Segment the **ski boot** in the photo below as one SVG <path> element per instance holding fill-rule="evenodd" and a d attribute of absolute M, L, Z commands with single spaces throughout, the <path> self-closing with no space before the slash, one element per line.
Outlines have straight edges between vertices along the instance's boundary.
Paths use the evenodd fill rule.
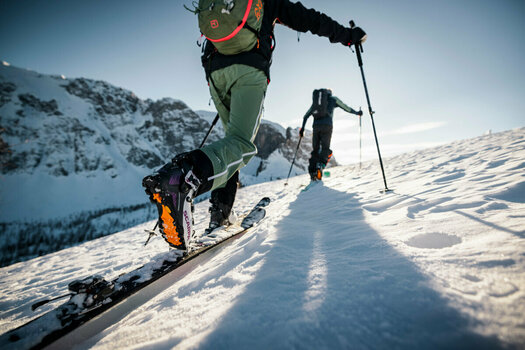
<path fill-rule="evenodd" d="M 312 182 L 320 181 L 322 178 L 322 170 L 318 168 L 312 173 L 310 173 L 311 181 Z"/>
<path fill-rule="evenodd" d="M 205 235 L 207 235 L 219 227 L 224 226 L 228 226 L 234 224 L 238 218 L 234 210 L 230 208 L 226 208 L 226 206 L 222 204 L 218 203 L 212 203 L 209 209 L 210 215 L 210 220 L 209 227 L 205 231 Z"/>
<path fill-rule="evenodd" d="M 326 166 L 326 164 L 320 163 L 318 163 L 317 166 L 315 175 L 316 181 L 318 181 L 322 180 L 323 173 L 324 169 Z"/>
<path fill-rule="evenodd" d="M 193 234 L 193 198 L 201 182 L 195 175 L 190 165 L 185 161 L 184 157 L 178 156 L 155 173 L 144 178 L 142 184 L 150 198 L 150 201 L 156 204 L 159 215 L 158 224 L 161 235 L 171 247 L 186 253 L 188 250 L 190 240 Z"/>

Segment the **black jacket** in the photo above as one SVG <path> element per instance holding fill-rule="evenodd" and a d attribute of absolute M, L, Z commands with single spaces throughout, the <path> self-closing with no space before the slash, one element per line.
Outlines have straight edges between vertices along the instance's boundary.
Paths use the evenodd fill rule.
<path fill-rule="evenodd" d="M 306 113 L 303 118 L 303 123 L 301 128 L 304 130 L 307 120 L 312 114 L 314 118 L 313 126 L 324 125 L 333 125 L 333 113 L 335 108 L 339 107 L 349 113 L 359 115 L 361 112 L 356 111 L 352 108 L 343 103 L 338 97 L 334 96 L 330 96 L 328 100 L 327 113 L 328 114 L 319 116 L 315 114 L 314 105 L 312 105 Z"/>
<path fill-rule="evenodd" d="M 218 52 L 210 41 L 207 41 L 202 58 L 202 63 L 206 73 L 207 80 L 211 72 L 235 64 L 245 64 L 262 70 L 267 76 L 269 81 L 270 77 L 269 71 L 272 59 L 272 53 L 274 48 L 275 42 L 273 34 L 273 28 L 276 23 L 285 25 L 296 31 L 303 32 L 309 31 L 314 34 L 321 36 L 328 37 L 332 43 L 341 43 L 347 46 L 351 41 L 350 29 L 341 25 L 326 15 L 319 12 L 313 9 L 307 9 L 299 2 L 293 3 L 288 0 L 264 0 L 264 7 L 263 22 L 260 31 L 259 43 L 259 48 L 256 47 L 249 52 L 245 52 L 235 55 L 223 55 Z"/>

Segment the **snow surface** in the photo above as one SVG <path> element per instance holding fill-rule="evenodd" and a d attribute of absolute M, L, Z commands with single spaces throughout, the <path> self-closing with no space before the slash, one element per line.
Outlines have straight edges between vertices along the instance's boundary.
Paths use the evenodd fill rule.
<path fill-rule="evenodd" d="M 525 348 L 525 132 L 523 128 L 384 159 L 389 187 L 394 191 L 384 194 L 378 192 L 383 186 L 377 162 L 364 163 L 361 169 L 356 165 L 331 168 L 331 176 L 304 193 L 300 191 L 308 182 L 306 175 L 291 178 L 287 187 L 282 180 L 239 189 L 235 209 L 244 212 L 263 196 L 269 196 L 274 200 L 267 209 L 267 218 L 257 227 L 241 238 L 220 249 L 188 275 L 79 347 L 98 349 L 178 348 L 221 349 L 242 348 L 372 349 L 409 348 Z M 0 269 L 0 331 L 5 332 L 50 309 L 52 304 L 33 315 L 29 306 L 38 299 L 61 295 L 71 280 L 97 273 L 112 278 L 141 265 L 167 250 L 166 244 L 157 237 L 144 249 L 144 229 L 153 227 L 153 221 L 131 229 L 25 262 Z M 207 203 L 197 203 L 196 210 L 197 231 L 203 231 L 207 220 Z"/>

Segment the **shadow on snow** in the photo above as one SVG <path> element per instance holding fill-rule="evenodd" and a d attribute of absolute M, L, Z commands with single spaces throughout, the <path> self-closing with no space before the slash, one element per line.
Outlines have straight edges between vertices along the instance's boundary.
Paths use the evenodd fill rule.
<path fill-rule="evenodd" d="M 318 349 L 405 348 L 460 348 L 493 349 L 503 347 L 496 338 L 485 337 L 471 332 L 475 322 L 448 305 L 447 300 L 429 286 L 428 280 L 415 265 L 389 245 L 365 222 L 360 203 L 352 194 L 341 192 L 322 186 L 317 186 L 308 191 L 300 194 L 295 202 L 290 204 L 290 212 L 277 226 L 277 236 L 264 256 L 264 262 L 254 279 L 221 320 L 218 325 L 198 347 L 206 349 L 248 348 L 252 349 L 305 348 Z"/>

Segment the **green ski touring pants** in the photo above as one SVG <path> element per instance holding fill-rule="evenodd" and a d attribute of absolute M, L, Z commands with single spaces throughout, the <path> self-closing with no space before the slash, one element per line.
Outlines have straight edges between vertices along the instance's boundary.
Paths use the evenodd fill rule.
<path fill-rule="evenodd" d="M 263 104 L 268 82 L 265 74 L 256 68 L 239 64 L 235 64 L 213 72 L 209 83 L 211 95 L 221 120 L 225 133 L 224 138 L 206 146 L 201 149 L 212 162 L 214 175 L 206 179 L 213 182 L 211 190 L 222 187 L 235 172 L 245 166 L 257 152 L 254 142 L 263 113 Z"/>

